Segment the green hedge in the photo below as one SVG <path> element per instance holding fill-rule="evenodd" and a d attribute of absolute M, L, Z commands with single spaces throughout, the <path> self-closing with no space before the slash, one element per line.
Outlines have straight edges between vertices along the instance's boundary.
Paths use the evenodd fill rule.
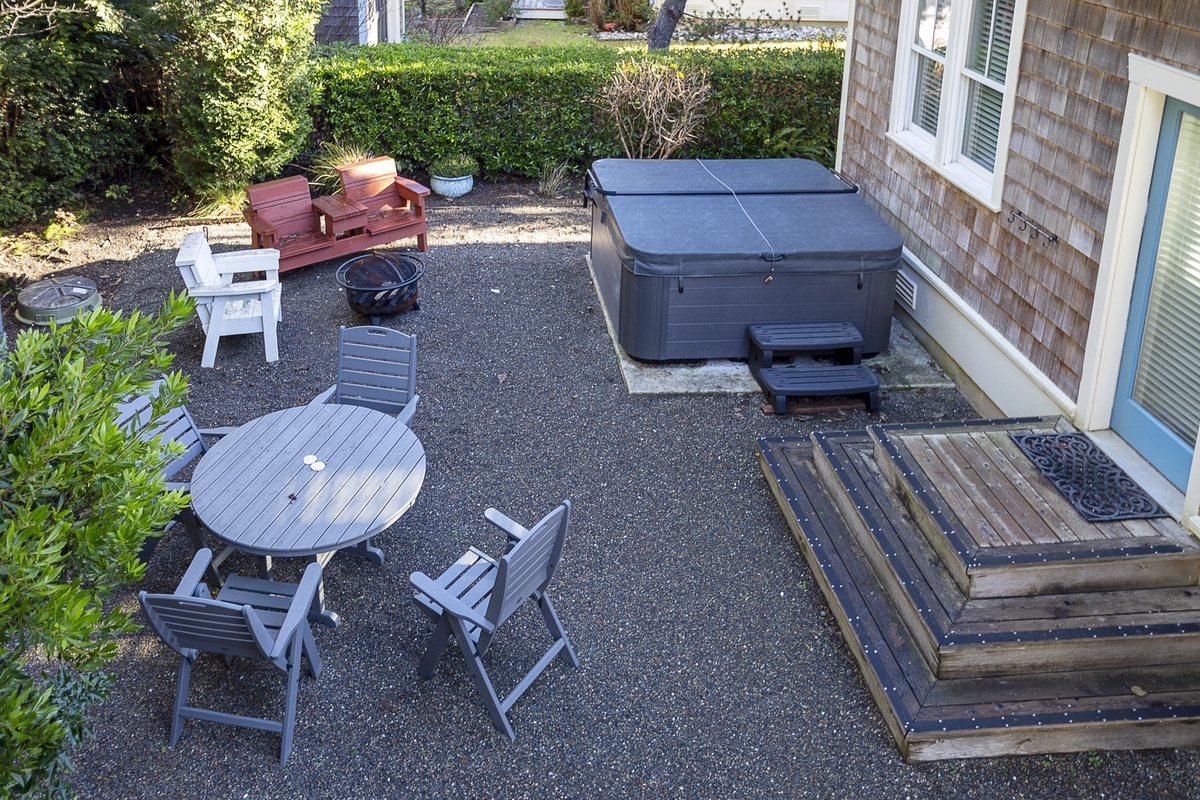
<path fill-rule="evenodd" d="M 711 114 L 697 141 L 678 154 L 682 157 L 725 158 L 833 154 L 843 57 L 841 50 L 814 51 L 801 47 L 700 49 L 680 48 L 661 55 L 583 47 L 502 49 L 383 45 L 370 48 L 337 47 L 327 50 L 314 67 L 316 129 L 322 139 L 356 143 L 394 156 L 405 171 L 426 167 L 434 159 L 460 149 L 480 159 L 485 175 L 511 174 L 535 178 L 547 161 L 583 168 L 596 158 L 622 155 L 613 130 L 597 112 L 594 99 L 617 62 L 630 56 L 655 58 L 708 70 L 713 88 Z"/>
<path fill-rule="evenodd" d="M 23 35 L 0 38 L 0 225 L 29 221 L 40 211 L 69 201 L 81 187 L 100 188 L 110 181 L 128 182 L 130 173 L 144 161 L 139 122 L 115 96 L 117 68 L 129 58 L 127 42 L 106 30 L 96 15 L 64 14 L 58 27 L 43 31 L 21 28 Z"/>

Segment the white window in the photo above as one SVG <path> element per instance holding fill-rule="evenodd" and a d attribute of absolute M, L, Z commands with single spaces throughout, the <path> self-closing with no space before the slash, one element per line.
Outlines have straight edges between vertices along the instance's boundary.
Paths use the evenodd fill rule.
<path fill-rule="evenodd" d="M 1021 23 L 1026 0 L 905 0 L 897 55 L 891 138 L 992 208 L 998 210 L 1017 69 Z"/>

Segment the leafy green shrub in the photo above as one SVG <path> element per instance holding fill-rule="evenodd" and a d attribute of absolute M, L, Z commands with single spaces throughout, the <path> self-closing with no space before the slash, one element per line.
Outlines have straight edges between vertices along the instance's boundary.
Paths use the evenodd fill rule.
<path fill-rule="evenodd" d="M 584 18 L 587 14 L 587 9 L 588 5 L 586 0 L 565 0 L 564 5 L 564 11 L 568 18 L 574 20 Z"/>
<path fill-rule="evenodd" d="M 192 307 L 188 299 L 171 297 L 156 318 L 98 309 L 65 326 L 21 332 L 13 350 L 0 354 L 0 765 L 0 796 L 33 791 L 65 795 L 71 763 L 67 749 L 89 733 L 85 710 L 106 696 L 110 681 L 98 670 L 116 654 L 116 638 L 133 627 L 128 613 L 103 602 L 113 588 L 142 575 L 138 554 L 146 536 L 161 532 L 185 502 L 182 491 L 165 492 L 160 467 L 170 450 L 156 440 L 144 443 L 114 425 L 119 399 L 146 388 L 168 367 L 173 357 L 163 348 L 164 335 L 188 321 Z M 187 386 L 183 377 L 174 373 L 154 405 L 157 414 L 180 403 Z"/>
<path fill-rule="evenodd" d="M 547 160 L 580 171 L 597 158 L 623 154 L 614 125 L 596 109 L 606 82 L 626 55 L 622 50 L 582 46 L 499 49 L 382 45 L 370 48 L 328 47 L 314 67 L 316 125 L 326 138 L 354 139 L 378 153 L 390 153 L 406 172 L 454 151 L 478 154 L 484 175 L 512 174 L 536 179 Z M 804 152 L 831 152 L 835 141 L 843 60 L 842 50 L 795 45 L 772 48 L 681 49 L 645 57 L 707 73 L 711 89 L 708 115 L 693 141 L 677 152 L 678 157 L 735 158 L 800 155 Z M 793 139 L 781 133 L 787 127 L 804 134 Z"/>
<path fill-rule="evenodd" d="M 448 178 L 475 176 L 478 172 L 478 162 L 474 158 L 462 153 L 451 153 L 434 160 L 429 164 L 429 171 L 431 175 Z"/>
<path fill-rule="evenodd" d="M 314 30 L 322 0 L 162 0 L 158 7 L 164 28 L 172 33 L 160 54 L 163 71 L 163 106 L 174 172 L 194 194 L 209 200 L 238 195 L 246 184 L 278 174 L 303 148 L 311 132 L 308 73 Z"/>
<path fill-rule="evenodd" d="M 795 47 L 765 48 L 744 47 L 727 50 L 690 49 L 685 60 L 680 51 L 672 51 L 672 57 L 706 69 L 711 85 L 710 112 L 695 141 L 681 149 L 680 156 L 713 158 L 810 157 L 823 153 L 829 156 L 825 166 L 831 166 L 836 141 L 843 65 L 843 50 L 836 48 L 811 49 L 801 45 Z M 780 132 L 788 127 L 804 134 L 789 141 L 794 148 L 780 141 Z"/>
<path fill-rule="evenodd" d="M 454 151 L 478 154 L 484 175 L 514 174 L 534 177 L 547 159 L 583 164 L 598 154 L 613 154 L 615 141 L 597 119 L 590 100 L 618 58 L 617 53 L 590 47 L 463 48 L 381 44 L 371 48 L 335 48 L 315 66 L 314 77 L 319 87 L 314 112 L 318 129 L 327 137 L 353 138 L 377 152 L 390 154 L 407 172 Z"/>
<path fill-rule="evenodd" d="M 69 202 L 80 189 L 101 186 L 120 174 L 126 183 L 130 172 L 145 163 L 143 127 L 149 119 L 128 108 L 117 72 L 137 57 L 120 28 L 121 17 L 68 13 L 59 17 L 57 27 L 41 31 L 31 28 L 32 20 L 18 27 L 18 35 L 0 38 L 0 225 L 32 220 L 39 211 Z"/>
<path fill-rule="evenodd" d="M 502 19 L 510 17 L 514 0 L 482 0 L 486 20 L 489 25 L 494 25 Z"/>
<path fill-rule="evenodd" d="M 308 171 L 311 175 L 310 184 L 317 194 L 333 194 L 340 190 L 340 175 L 337 171 L 336 167 L 370 159 L 375 155 L 370 149 L 361 147 L 353 142 L 341 142 L 335 141 L 322 144 Z"/>
<path fill-rule="evenodd" d="M 654 18 L 653 8 L 648 0 L 587 0 L 584 12 L 588 20 L 597 30 L 607 28 L 625 31 L 635 31 Z"/>

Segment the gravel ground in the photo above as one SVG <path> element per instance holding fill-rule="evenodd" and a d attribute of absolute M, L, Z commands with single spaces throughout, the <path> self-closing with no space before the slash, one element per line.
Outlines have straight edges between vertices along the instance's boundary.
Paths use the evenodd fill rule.
<path fill-rule="evenodd" d="M 525 184 L 483 185 L 456 203 L 434 202 L 420 308 L 389 323 L 420 336 L 418 373 L 421 404 L 413 424 L 429 457 L 427 481 L 412 511 L 376 540 L 388 556 L 382 568 L 341 555 L 325 571 L 327 600 L 344 624 L 314 631 L 327 670 L 318 681 L 302 677 L 294 749 L 287 769 L 278 768 L 279 736 L 189 720 L 178 747 L 167 747 L 176 658 L 146 630 L 127 637 L 113 666 L 119 678 L 111 700 L 96 713 L 97 736 L 78 749 L 75 785 L 82 797 L 557 798 L 1185 798 L 1200 790 L 1200 752 L 1167 750 L 971 760 L 904 765 L 756 463 L 755 437 L 972 415 L 962 397 L 950 390 L 895 391 L 885 395 L 882 411 L 776 418 L 760 412 L 761 396 L 630 397 L 624 390 L 586 266 L 589 217 L 576 198 L 548 202 Z M 438 572 L 470 545 L 499 552 L 504 536 L 481 518 L 489 504 L 530 523 L 566 496 L 576 504 L 573 524 L 552 595 L 583 665 L 576 671 L 556 661 L 509 714 L 519 737 L 513 743 L 493 729 L 455 649 L 428 682 L 415 669 L 430 627 L 410 601 L 409 572 Z M 279 362 L 264 364 L 261 337 L 223 339 L 215 369 L 199 369 L 203 336 L 194 322 L 174 336 L 176 366 L 191 377 L 190 407 L 201 426 L 241 423 L 272 410 L 306 402 L 333 380 L 338 325 L 361 324 L 333 283 L 334 262 L 285 274 Z M 69 244 L 56 268 L 97 277 L 111 306 L 153 310 L 171 288 L 182 288 L 172 257 L 185 231 L 154 207 L 123 206 L 91 223 Z M 204 657 L 194 672 L 193 697 L 234 709 L 272 715 L 282 706 L 284 676 L 268 666 Z M 532 613 L 496 642 L 489 664 L 499 685 L 511 686 L 545 646 Z M 117 602 L 133 609 L 136 590 L 171 591 L 191 557 L 184 536 L 165 537 L 139 585 L 120 591 Z M 247 232 L 239 225 L 211 225 L 213 241 L 245 245 Z M 37 273 L 36 263 L 10 257 L 6 271 Z"/>

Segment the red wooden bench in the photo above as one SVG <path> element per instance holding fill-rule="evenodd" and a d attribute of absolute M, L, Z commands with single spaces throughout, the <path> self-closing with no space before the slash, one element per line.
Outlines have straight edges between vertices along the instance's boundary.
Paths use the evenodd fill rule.
<path fill-rule="evenodd" d="M 280 252 L 279 272 L 366 250 L 374 246 L 416 236 L 419 250 L 427 251 L 424 199 L 430 191 L 420 184 L 397 175 L 394 160 L 385 156 L 337 168 L 342 178 L 343 194 L 313 199 L 306 179 L 299 175 L 246 187 L 248 207 L 243 214 L 252 231 L 251 244 L 253 248 L 277 248 Z"/>
<path fill-rule="evenodd" d="M 431 190 L 412 180 L 398 176 L 394 159 L 386 155 L 364 161 L 337 167 L 344 196 L 366 207 L 368 212 L 365 231 L 369 236 L 388 235 L 394 238 L 417 237 L 419 252 L 427 251 L 424 201 Z"/>

